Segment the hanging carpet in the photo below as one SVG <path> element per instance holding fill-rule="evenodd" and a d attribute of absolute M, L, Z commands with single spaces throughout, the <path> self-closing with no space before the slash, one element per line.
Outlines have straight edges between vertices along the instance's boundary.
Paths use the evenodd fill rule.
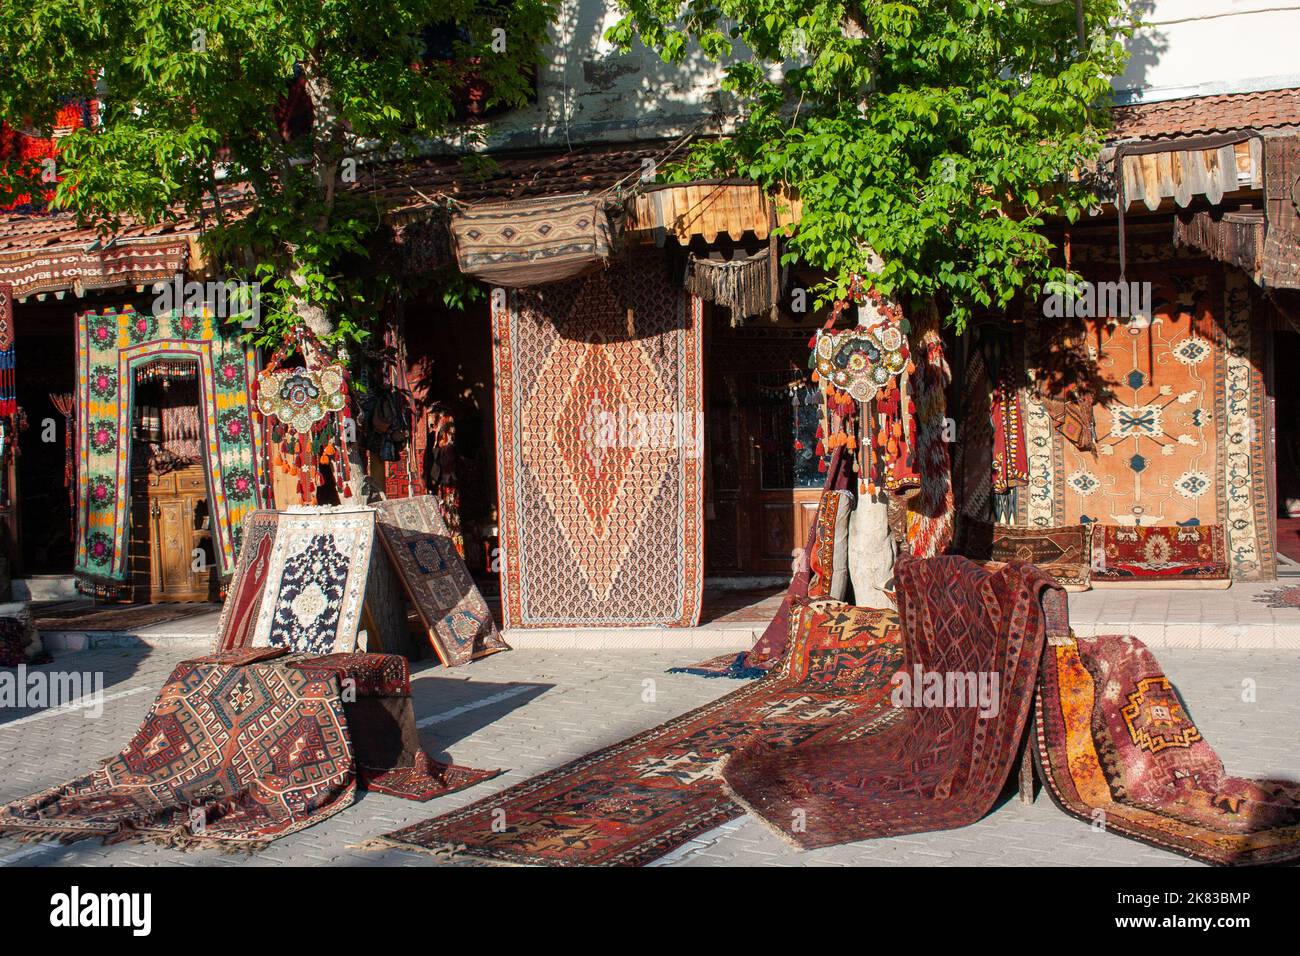
<path fill-rule="evenodd" d="M 461 852 L 474 858 L 503 863 L 554 865 L 641 865 L 658 858 L 704 832 L 740 815 L 743 811 L 725 795 L 716 769 L 733 750 L 756 739 L 775 751 L 833 734 L 835 739 L 871 733 L 890 720 L 889 680 L 901 663 L 896 614 L 829 602 L 800 603 L 799 622 L 782 670 L 663 725 L 552 770 L 461 809 L 388 834 L 379 844 L 435 852 Z"/>
<path fill-rule="evenodd" d="M 457 207 L 450 224 L 452 244 L 461 272 L 494 286 L 519 287 L 564 281 L 597 268 L 610 257 L 614 238 L 600 197 L 580 196 L 557 196 Z"/>
<path fill-rule="evenodd" d="M 310 659 L 285 657 L 282 650 L 270 648 L 218 654 L 181 663 L 173 672 L 129 745 L 89 774 L 0 808 L 0 834 L 24 840 L 140 840 L 187 848 L 211 846 L 252 850 L 330 817 L 355 802 L 359 781 L 385 793 L 420 800 L 465 787 L 495 774 L 431 762 L 415 741 L 406 660 L 393 655 L 347 655 Z"/>
<path fill-rule="evenodd" d="M 1114 635 L 1074 639 L 1046 649 L 1036 707 L 1038 769 L 1053 800 L 1065 811 L 1092 824 L 1103 818 L 1107 830 L 1212 864 L 1274 864 L 1300 860 L 1300 782 L 1244 779 L 1228 776 L 1212 746 L 1204 740 L 1183 703 L 1150 651 L 1136 638 Z"/>
<path fill-rule="evenodd" d="M 703 578 L 702 432 L 703 420 L 701 304 L 671 286 L 663 255 L 630 257 L 577 282 L 511 293 L 493 308 L 497 468 L 501 520 L 503 613 L 506 627 L 694 625 L 699 617 Z"/>
<path fill-rule="evenodd" d="M 245 647 L 250 644 L 265 592 L 265 585 L 269 574 L 271 553 L 280 516 L 276 511 L 258 510 L 248 514 L 243 528 L 241 545 L 233 574 L 218 622 L 218 635 L 215 650 L 219 652 Z"/>

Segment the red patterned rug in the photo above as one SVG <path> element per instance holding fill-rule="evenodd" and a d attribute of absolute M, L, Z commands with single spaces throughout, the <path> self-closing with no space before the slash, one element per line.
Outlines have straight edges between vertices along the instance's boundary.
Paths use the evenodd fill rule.
<path fill-rule="evenodd" d="M 892 694 L 896 721 L 878 734 L 863 735 L 843 726 L 780 752 L 758 739 L 738 751 L 723 767 L 723 779 L 739 801 L 789 841 L 806 848 L 967 826 L 989 813 L 1007 782 L 1025 734 L 1041 652 L 1049 635 L 1068 634 L 1064 593 L 1043 573 L 1028 565 L 1010 565 L 992 574 L 965 558 L 951 556 L 897 562 L 896 572 L 907 679 L 898 681 Z"/>
<path fill-rule="evenodd" d="M 1214 749 L 1204 740 L 1178 694 L 1149 650 L 1137 639 L 1125 636 L 1078 638 L 1046 649 L 1037 701 L 1037 765 L 1053 799 L 1066 812 L 1114 832 L 1209 863 L 1234 865 L 1290 862 L 1300 858 L 1300 782 L 1229 777 Z"/>
<path fill-rule="evenodd" d="M 461 852 L 475 858 L 503 863 L 558 865 L 642 865 L 658 858 L 698 835 L 742 814 L 741 810 L 724 792 L 717 770 L 726 755 L 755 740 L 776 751 L 829 736 L 838 740 L 874 732 L 892 720 L 888 682 L 901 663 L 897 616 L 891 611 L 862 610 L 836 602 L 814 602 L 798 615 L 804 626 L 796 631 L 782 670 L 663 725 L 514 786 L 497 795 L 387 835 L 380 844 L 438 853 Z"/>
<path fill-rule="evenodd" d="M 699 617 L 703 577 L 702 438 L 702 327 L 700 303 L 671 284 L 664 255 L 649 255 L 618 261 L 584 279 L 533 290 L 512 290 L 493 310 L 498 486 L 501 517 L 503 610 L 506 627 L 666 625 L 693 626 Z"/>
<path fill-rule="evenodd" d="M 255 850 L 278 838 L 316 824 L 354 803 L 359 782 L 379 792 L 420 800 L 459 789 L 496 774 L 435 763 L 420 749 L 411 708 L 407 662 L 396 655 L 339 654 L 321 658 L 286 657 L 280 648 L 238 650 L 184 662 L 174 670 L 135 736 L 123 751 L 87 775 L 0 808 L 0 834 L 26 840 L 74 841 L 98 836 L 109 843 L 135 839 L 184 848 L 211 846 Z"/>
<path fill-rule="evenodd" d="M 1226 588 L 1231 584 L 1223 526 L 1217 525 L 1157 527 L 1094 525 L 1092 529 L 1092 551 L 1091 582 L 1094 587 L 1171 587 Z"/>

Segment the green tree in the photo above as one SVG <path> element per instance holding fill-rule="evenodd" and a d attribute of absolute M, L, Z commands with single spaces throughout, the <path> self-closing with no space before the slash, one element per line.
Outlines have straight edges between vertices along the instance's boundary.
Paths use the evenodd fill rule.
<path fill-rule="evenodd" d="M 1083 0 L 1081 25 L 1070 0 L 620 0 L 627 14 L 608 34 L 623 46 L 636 36 L 670 62 L 682 61 L 693 39 L 706 57 L 727 62 L 724 87 L 734 98 L 738 116 L 734 136 L 701 143 L 671 175 L 680 178 L 744 175 L 770 187 L 793 186 L 803 203 L 802 219 L 789 240 L 790 251 L 831 276 L 818 290 L 825 299 L 845 296 L 851 275 L 875 272 L 874 287 L 915 307 L 932 303 L 959 330 L 977 309 L 1004 307 L 1028 284 L 1062 280 L 1042 225 L 1050 217 L 1076 218 L 1097 200 L 1071 175 L 1098 156 L 1109 120 L 1109 81 L 1126 62 L 1122 41 L 1134 27 L 1123 0 Z"/>
<path fill-rule="evenodd" d="M 477 129 L 457 122 L 457 94 L 471 81 L 489 90 L 487 105 L 520 105 L 529 97 L 538 51 L 559 0 L 6 0 L 0 11 L 0 117 L 14 126 L 47 130 L 56 108 L 69 99 L 100 98 L 102 123 L 95 130 L 79 130 L 60 142 L 54 204 L 110 231 L 126 215 L 157 223 L 178 208 L 207 211 L 206 250 L 224 276 L 262 282 L 260 344 L 275 345 L 304 323 L 333 348 L 364 337 L 374 304 L 358 274 L 381 213 L 364 188 L 369 162 L 407 154 L 452 135 L 472 144 Z M 34 189 L 34 170 L 11 165 L 0 172 L 0 201 Z M 285 100 L 294 82 L 310 105 L 304 130 L 285 130 Z M 219 194 L 236 190 L 234 206 Z"/>

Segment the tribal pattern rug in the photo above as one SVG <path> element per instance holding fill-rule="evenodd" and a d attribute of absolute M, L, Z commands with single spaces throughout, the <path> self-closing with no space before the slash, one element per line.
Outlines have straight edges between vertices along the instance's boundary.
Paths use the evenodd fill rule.
<path fill-rule="evenodd" d="M 1143 527 L 1097 525 L 1092 528 L 1092 556 L 1091 579 L 1095 587 L 1227 587 L 1230 582 L 1223 528 L 1216 525 L 1203 526 Z"/>
<path fill-rule="evenodd" d="M 897 618 L 892 611 L 863 610 L 836 602 L 801 603 L 789 653 L 781 671 L 667 723 L 457 810 L 386 835 L 381 844 L 434 852 L 462 852 L 474 858 L 503 863 L 547 865 L 642 865 L 658 858 L 698 835 L 742 814 L 724 792 L 716 771 L 726 755 L 755 739 L 777 751 L 830 734 L 839 739 L 874 732 L 889 721 L 889 680 L 901 663 Z"/>
<path fill-rule="evenodd" d="M 972 559 L 990 563 L 990 570 L 997 570 L 993 565 L 1015 562 L 1033 564 L 1068 590 L 1080 591 L 1089 589 L 1089 567 L 1091 558 L 1089 525 L 1078 525 L 1063 527 L 1015 527 L 977 522 L 968 522 L 964 539 L 964 554 Z"/>
<path fill-rule="evenodd" d="M 379 537 L 385 552 L 397 571 L 397 576 L 416 611 L 441 662 L 446 666 L 453 666 L 509 649 L 494 623 L 491 612 L 471 576 L 444 521 L 436 497 L 426 496 L 388 500 L 377 504 Z"/>
<path fill-rule="evenodd" d="M 1275 864 L 1300 859 L 1300 782 L 1245 779 L 1227 776 L 1215 750 L 1204 740 L 1178 694 L 1149 650 L 1139 640 L 1124 635 L 1074 639 L 1046 649 L 1037 699 L 1037 766 L 1054 801 L 1069 814 L 1113 832 L 1213 864 Z"/>
<path fill-rule="evenodd" d="M 1163 263 L 1156 269 L 1134 269 L 1128 278 L 1153 282 L 1154 315 L 1148 323 L 1111 320 L 1089 321 L 1086 336 L 1095 374 L 1104 391 L 1094 408 L 1096 447 L 1084 451 L 1057 434 L 1054 438 L 1060 469 L 1048 479 L 1059 495 L 1065 522 L 1159 526 L 1220 525 L 1225 531 L 1226 555 L 1233 579 L 1271 578 L 1274 566 L 1268 510 L 1264 369 L 1266 337 L 1255 332 L 1257 309 L 1249 280 L 1241 271 L 1202 266 L 1171 268 Z"/>
<path fill-rule="evenodd" d="M 903 558 L 897 565 L 899 612 L 904 644 L 904 669 L 894 683 L 892 725 L 868 737 L 845 725 L 780 750 L 756 737 L 724 764 L 723 778 L 734 796 L 784 838 L 805 848 L 960 827 L 974 823 L 990 811 L 1007 782 L 1025 735 L 1041 653 L 1049 635 L 1068 634 L 1064 593 L 1034 567 L 1014 564 L 992 574 L 965 558 L 948 556 L 923 560 Z M 997 673 L 998 683 L 977 684 Z"/>
<path fill-rule="evenodd" d="M 256 847 L 330 817 L 355 801 L 356 778 L 337 676 L 322 680 L 278 662 L 260 663 L 246 651 L 184 662 L 175 669 L 134 738 L 123 751 L 90 774 L 0 808 L 0 833 L 25 839 L 55 839 L 66 842 L 98 836 L 112 842 L 134 838 L 178 846 L 225 845 Z"/>
<path fill-rule="evenodd" d="M 251 647 L 282 647 L 294 653 L 326 654 L 356 650 L 359 628 L 370 574 L 375 530 L 375 512 L 371 509 L 336 509 L 281 513 L 277 522 Z"/>
<path fill-rule="evenodd" d="M 699 617 L 703 577 L 702 423 L 702 305 L 670 284 L 666 259 L 656 254 L 619 261 L 585 279 L 540 290 L 515 290 L 493 305 L 497 470 L 501 520 L 503 612 L 506 627 L 669 625 L 693 626 Z"/>
<path fill-rule="evenodd" d="M 376 792 L 421 801 L 466 787 L 497 774 L 431 761 L 420 745 L 411 703 L 408 664 L 402 656 L 343 654 L 313 658 L 287 656 L 278 648 L 237 650 L 181 663 L 173 672 L 130 744 L 92 773 L 0 808 L 0 834 L 24 840 L 142 840 L 188 849 L 215 846 L 253 850 L 326 819 L 353 804 L 359 785 Z"/>
<path fill-rule="evenodd" d="M 1256 596 L 1256 601 L 1272 608 L 1279 609 L 1295 609 L 1300 610 L 1300 585 L 1290 585 L 1271 589 Z"/>
<path fill-rule="evenodd" d="M 256 373 L 256 356 L 212 318 L 175 313 L 158 316 L 129 309 L 88 312 L 78 316 L 78 382 L 76 396 L 78 469 L 77 526 L 75 573 L 83 590 L 98 596 L 117 596 L 129 588 L 130 453 L 135 370 L 155 360 L 193 360 L 199 368 L 199 398 L 203 432 L 204 465 L 209 487 L 214 542 L 219 574 L 224 578 L 233 572 L 244 517 L 263 504 L 263 436 L 259 416 L 251 415 L 247 384 Z"/>

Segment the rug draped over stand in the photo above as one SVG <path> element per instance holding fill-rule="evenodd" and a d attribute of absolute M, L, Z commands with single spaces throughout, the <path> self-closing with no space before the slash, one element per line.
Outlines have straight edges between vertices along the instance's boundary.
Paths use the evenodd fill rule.
<path fill-rule="evenodd" d="M 303 659 L 268 648 L 241 650 L 183 662 L 173 672 L 131 743 L 90 774 L 0 808 L 0 836 L 68 842 L 99 836 L 109 843 L 135 839 L 185 848 L 217 847 L 256 850 L 273 840 L 318 823 L 353 804 L 360 786 L 418 801 L 466 787 L 496 774 L 440 764 L 427 757 L 416 739 L 406 660 L 394 655 L 342 655 Z"/>
<path fill-rule="evenodd" d="M 692 627 L 699 619 L 703 580 L 702 428 L 703 420 L 701 303 L 671 285 L 665 258 L 651 254 L 619 262 L 574 282 L 494 296 L 493 320 L 498 486 L 501 516 L 503 615 L 507 627 L 667 625 Z"/>
<path fill-rule="evenodd" d="M 889 680 L 902 661 L 895 612 L 858 609 L 836 601 L 800 603 L 795 618 L 800 622 L 781 671 L 667 723 L 452 812 L 387 835 L 380 843 L 438 853 L 459 851 L 478 859 L 505 863 L 551 865 L 640 865 L 653 861 L 696 836 L 742 814 L 742 810 L 724 793 L 717 771 L 725 756 L 754 740 L 775 751 L 828 736 L 840 740 L 876 732 L 897 714 L 889 704 Z"/>
<path fill-rule="evenodd" d="M 896 570 L 907 682 L 897 684 L 904 692 L 891 727 L 869 737 L 849 732 L 825 734 L 780 752 L 757 740 L 735 754 L 722 768 L 726 784 L 740 801 L 786 839 L 805 848 L 971 825 L 990 811 L 1007 782 L 1024 737 L 1038 665 L 1048 633 L 1067 634 L 1064 594 L 1048 577 L 1030 566 L 1012 564 L 992 574 L 960 556 L 899 561 Z M 979 690 L 978 681 L 999 674 L 991 695 Z M 969 675 L 970 681 L 955 686 L 949 675 Z M 940 693 L 932 700 L 932 681 L 935 674 Z M 960 686 L 962 700 L 950 692 Z"/>
<path fill-rule="evenodd" d="M 1038 768 L 1054 801 L 1066 812 L 1117 833 L 1212 864 L 1265 864 L 1300 860 L 1300 782 L 1245 779 L 1227 776 L 1215 750 L 1204 740 L 1183 703 L 1150 651 L 1138 640 L 1126 635 L 1076 639 L 1047 648 L 1036 706 Z"/>

